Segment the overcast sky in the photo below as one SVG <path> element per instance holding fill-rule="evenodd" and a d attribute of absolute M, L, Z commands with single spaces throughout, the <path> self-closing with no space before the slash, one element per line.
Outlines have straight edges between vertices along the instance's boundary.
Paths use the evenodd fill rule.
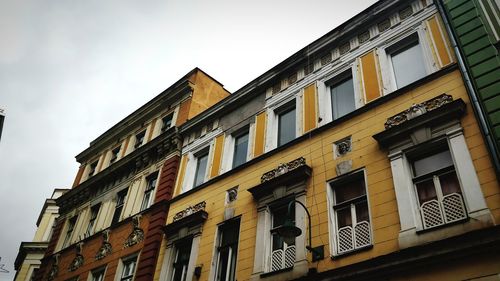
<path fill-rule="evenodd" d="M 36 221 L 45 199 L 51 195 L 53 189 L 70 187 L 78 168 L 74 156 L 88 147 L 89 143 L 107 129 L 165 89 L 195 67 L 199 67 L 223 84 L 232 93 L 297 51 L 369 6 L 375 0 L 315 0 L 291 2 L 284 0 L 259 0 L 245 1 L 223 0 L 199 1 L 63 0 L 0 0 L 0 108 L 5 109 L 6 117 L 0 147 L 0 262 L 10 273 L 0 273 L 0 281 L 12 280 L 15 272 L 14 261 L 21 241 L 32 241 Z"/>

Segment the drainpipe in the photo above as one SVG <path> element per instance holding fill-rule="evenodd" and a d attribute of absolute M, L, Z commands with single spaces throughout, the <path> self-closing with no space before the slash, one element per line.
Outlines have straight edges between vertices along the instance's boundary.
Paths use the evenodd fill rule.
<path fill-rule="evenodd" d="M 434 1 L 442 17 L 446 29 L 449 35 L 451 43 L 456 55 L 468 95 L 472 102 L 471 104 L 473 108 L 475 115 L 479 121 L 481 130 L 489 151 L 490 157 L 494 165 L 497 178 L 500 182 L 500 165 L 499 152 L 495 144 L 493 137 L 487 124 L 485 114 L 479 102 L 476 91 L 472 83 L 469 72 L 466 67 L 463 55 L 457 43 L 455 31 L 450 27 L 449 19 L 443 4 L 442 0 L 434 0 Z"/>

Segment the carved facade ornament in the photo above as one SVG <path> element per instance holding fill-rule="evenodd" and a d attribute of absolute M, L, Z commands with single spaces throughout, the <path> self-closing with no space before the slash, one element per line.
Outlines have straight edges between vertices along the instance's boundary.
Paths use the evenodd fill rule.
<path fill-rule="evenodd" d="M 284 164 L 281 164 L 276 168 L 263 174 L 261 178 L 261 183 L 263 183 L 268 181 L 274 178 L 284 174 L 299 167 L 304 166 L 306 165 L 305 158 L 301 157 L 297 159 L 296 159 Z"/>
<path fill-rule="evenodd" d="M 184 218 L 194 213 L 205 210 L 206 204 L 206 203 L 207 202 L 203 201 L 193 206 L 189 206 L 184 210 L 177 213 L 176 214 L 173 219 L 173 222 L 175 222 Z"/>
<path fill-rule="evenodd" d="M 76 244 L 76 256 L 71 263 L 69 269 L 69 271 L 74 271 L 83 265 L 84 261 L 84 258 L 82 254 L 83 242 L 80 242 Z"/>
<path fill-rule="evenodd" d="M 416 117 L 441 107 L 444 105 L 449 103 L 453 101 L 452 96 L 445 94 L 440 95 L 434 98 L 419 104 L 414 104 L 408 109 L 387 119 L 385 123 L 385 129 L 389 129 L 393 127 L 401 124 Z"/>
<path fill-rule="evenodd" d="M 51 268 L 48 275 L 48 279 L 49 281 L 54 280 L 58 273 L 59 269 L 58 265 L 59 261 L 59 254 L 55 254 L 53 258 L 54 260 Z"/>
<path fill-rule="evenodd" d="M 109 242 L 109 235 L 110 231 L 109 230 L 105 230 L 103 233 L 103 243 L 96 254 L 95 257 L 96 260 L 101 260 L 112 252 L 112 247 L 110 243 Z"/>
<path fill-rule="evenodd" d="M 380 33 L 385 31 L 389 29 L 391 27 L 391 23 L 389 19 L 386 19 L 382 21 L 377 24 L 378 30 Z"/>
<path fill-rule="evenodd" d="M 370 38 L 370 32 L 368 31 L 366 31 L 358 35 L 358 40 L 359 44 L 361 44 L 367 42 Z"/>
<path fill-rule="evenodd" d="M 127 248 L 137 244 L 143 241 L 144 239 L 144 232 L 140 227 L 140 215 L 139 215 L 132 217 L 133 229 L 133 230 L 129 235 L 124 244 L 124 248 Z"/>
<path fill-rule="evenodd" d="M 347 137 L 347 138 L 342 139 L 334 143 L 335 147 L 335 158 L 342 157 L 352 150 L 352 144 L 351 137 Z"/>
<path fill-rule="evenodd" d="M 411 6 L 409 6 L 399 11 L 399 14 L 400 20 L 403 20 L 409 17 L 413 14 L 413 11 Z"/>
<path fill-rule="evenodd" d="M 237 186 L 236 188 L 232 188 L 228 190 L 227 191 L 227 202 L 230 203 L 236 201 L 238 192 Z"/>
<path fill-rule="evenodd" d="M 292 74 L 288 77 L 288 83 L 289 85 L 293 84 L 298 80 L 298 76 L 296 72 Z"/>

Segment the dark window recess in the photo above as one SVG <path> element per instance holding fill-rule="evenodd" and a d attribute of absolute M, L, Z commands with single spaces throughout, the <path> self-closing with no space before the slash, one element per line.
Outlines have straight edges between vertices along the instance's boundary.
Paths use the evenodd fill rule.
<path fill-rule="evenodd" d="M 136 141 L 134 147 L 137 148 L 141 146 L 143 144 L 145 136 L 146 131 L 143 131 L 139 133 L 136 136 Z"/>
<path fill-rule="evenodd" d="M 175 259 L 173 265 L 172 277 L 172 281 L 186 281 L 186 278 L 191 250 L 192 244 L 192 239 L 187 239 L 189 240 L 180 242 L 175 245 L 176 252 Z"/>
<path fill-rule="evenodd" d="M 110 164 L 114 163 L 117 160 L 119 152 L 120 152 L 121 147 L 119 146 L 115 148 L 111 151 L 111 153 Z"/>
<path fill-rule="evenodd" d="M 157 181 L 158 174 L 156 173 L 147 178 L 147 184 L 141 206 L 141 211 L 146 209 L 150 207 L 153 200 L 153 194 Z"/>
<path fill-rule="evenodd" d="M 235 281 L 236 266 L 238 245 L 239 232 L 240 220 L 236 220 L 231 222 L 226 223 L 219 227 L 219 236 L 217 250 L 217 260 L 216 281 Z"/>
<path fill-rule="evenodd" d="M 162 119 L 162 123 L 161 132 L 163 132 L 167 130 L 171 127 L 172 123 L 173 114 L 169 114 Z"/>
<path fill-rule="evenodd" d="M 119 222 L 122 212 L 125 202 L 128 190 L 128 188 L 127 188 L 123 190 L 119 192 L 118 192 L 117 196 L 115 209 L 112 220 L 112 224 Z"/>

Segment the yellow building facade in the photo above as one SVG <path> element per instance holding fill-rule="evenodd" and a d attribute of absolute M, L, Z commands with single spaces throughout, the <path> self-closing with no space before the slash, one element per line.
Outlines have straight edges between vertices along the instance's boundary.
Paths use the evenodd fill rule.
<path fill-rule="evenodd" d="M 432 1 L 380 1 L 300 51 L 181 127 L 180 131 L 183 136 L 182 157 L 155 274 L 156 280 L 500 280 L 500 261 L 499 246 L 500 188 L 452 48 L 445 25 Z M 287 217 L 302 233 L 288 244 L 277 234 Z M 314 261 L 308 246 L 312 247 L 320 257 Z M 309 230 L 313 242 L 309 245 Z"/>

